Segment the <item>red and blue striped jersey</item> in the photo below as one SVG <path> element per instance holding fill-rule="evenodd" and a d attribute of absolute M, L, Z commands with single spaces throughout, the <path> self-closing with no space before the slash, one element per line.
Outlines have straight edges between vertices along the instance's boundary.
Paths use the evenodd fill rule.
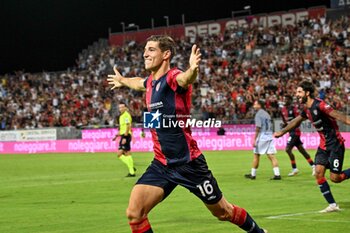
<path fill-rule="evenodd" d="M 288 123 L 295 118 L 300 114 L 298 109 L 297 106 L 283 106 L 281 110 L 282 119 L 284 123 Z M 293 136 L 300 136 L 301 134 L 300 128 L 298 126 L 290 131 L 290 135 Z"/>
<path fill-rule="evenodd" d="M 301 116 L 306 119 L 308 118 L 312 123 L 318 132 L 320 136 L 320 148 L 324 150 L 329 146 L 336 142 L 343 144 L 345 140 L 340 133 L 337 123 L 335 119 L 328 114 L 333 111 L 333 108 L 322 100 L 315 97 L 313 104 L 310 108 L 305 107 L 303 111 L 301 112 Z"/>
<path fill-rule="evenodd" d="M 161 119 L 166 122 L 170 119 L 171 121 L 184 120 L 190 116 L 192 85 L 191 85 L 186 89 L 179 86 L 176 80 L 176 76 L 183 72 L 177 68 L 173 68 L 160 78 L 158 80 L 154 80 L 151 74 L 144 82 L 144 86 L 146 89 L 146 102 L 148 111 L 152 113 L 159 111 L 161 114 Z M 151 131 L 155 156 L 156 159 L 165 165 L 179 165 L 187 163 L 201 155 L 201 152 L 191 134 L 191 127 L 181 127 L 172 125 L 171 127 L 166 127 L 162 126 L 158 128 L 152 128 Z"/>

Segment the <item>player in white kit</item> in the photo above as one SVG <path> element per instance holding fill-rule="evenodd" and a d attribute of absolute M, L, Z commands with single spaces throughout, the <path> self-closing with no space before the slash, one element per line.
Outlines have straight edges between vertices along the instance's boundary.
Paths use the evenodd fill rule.
<path fill-rule="evenodd" d="M 275 156 L 276 150 L 274 143 L 273 131 L 273 127 L 270 115 L 264 110 L 265 103 L 260 100 L 255 100 L 253 107 L 256 111 L 255 118 L 255 124 L 256 128 L 253 143 L 254 151 L 254 156 L 252 164 L 251 173 L 245 175 L 246 178 L 251 179 L 256 179 L 256 173 L 259 166 L 260 155 L 266 154 L 272 164 L 274 175 L 270 180 L 280 180 L 281 178 L 280 172 L 277 159 Z"/>

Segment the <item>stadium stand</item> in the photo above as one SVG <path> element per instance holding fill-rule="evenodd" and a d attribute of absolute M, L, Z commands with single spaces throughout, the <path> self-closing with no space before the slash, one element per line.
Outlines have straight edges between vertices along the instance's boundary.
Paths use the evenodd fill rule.
<path fill-rule="evenodd" d="M 298 82 L 302 80 L 310 80 L 317 86 L 320 98 L 324 98 L 335 108 L 349 114 L 350 98 L 350 24 L 349 17 L 343 17 L 337 20 L 327 20 L 323 18 L 306 20 L 295 26 L 264 28 L 258 26 L 235 28 L 219 35 L 212 35 L 197 39 L 196 43 L 201 47 L 203 59 L 198 80 L 194 85 L 192 117 L 203 120 L 214 117 L 226 123 L 238 123 L 251 122 L 253 117 L 253 99 L 265 99 L 267 111 L 275 118 L 279 116 L 278 108 L 282 102 L 285 94 L 293 95 Z M 111 91 L 106 80 L 107 74 L 113 73 L 112 66 L 117 65 L 120 72 L 126 76 L 147 76 L 147 72 L 143 69 L 143 45 L 130 40 L 122 46 L 109 46 L 106 40 L 100 40 L 79 54 L 75 66 L 63 72 L 45 72 L 33 74 L 18 71 L 13 75 L 8 74 L 0 77 L 0 130 L 25 129 L 72 126 L 77 127 L 113 127 L 118 114 L 117 105 L 120 100 L 126 101 L 136 122 L 142 122 L 142 113 L 145 108 L 142 93 L 122 88 L 117 92 Z M 186 69 L 182 61 L 187 60 L 186 54 L 193 42 L 188 39 L 177 39 L 178 49 L 172 63 L 180 68 Z"/>

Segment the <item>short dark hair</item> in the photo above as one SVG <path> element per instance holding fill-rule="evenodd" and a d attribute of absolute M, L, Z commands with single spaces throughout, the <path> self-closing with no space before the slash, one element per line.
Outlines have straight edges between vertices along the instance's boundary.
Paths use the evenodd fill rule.
<path fill-rule="evenodd" d="M 314 94 L 315 90 L 314 86 L 311 82 L 305 81 L 302 82 L 297 86 L 300 87 L 306 92 L 308 91 L 309 92 L 309 96 L 312 98 L 314 98 Z"/>
<path fill-rule="evenodd" d="M 292 96 L 288 94 L 289 95 L 285 95 L 285 98 L 291 101 L 293 101 L 293 97 Z"/>
<path fill-rule="evenodd" d="M 167 35 L 153 35 L 148 38 L 147 38 L 146 42 L 152 41 L 159 42 L 159 47 L 162 52 L 167 51 L 165 50 L 170 50 L 171 53 L 170 60 L 175 56 L 176 52 L 176 44 L 174 40 L 174 39 Z"/>
<path fill-rule="evenodd" d="M 255 100 L 261 107 L 263 109 L 265 109 L 266 105 L 266 101 L 262 99 L 259 99 Z"/>
<path fill-rule="evenodd" d="M 123 105 L 127 107 L 127 105 L 124 101 L 120 101 L 119 104 L 119 105 Z"/>

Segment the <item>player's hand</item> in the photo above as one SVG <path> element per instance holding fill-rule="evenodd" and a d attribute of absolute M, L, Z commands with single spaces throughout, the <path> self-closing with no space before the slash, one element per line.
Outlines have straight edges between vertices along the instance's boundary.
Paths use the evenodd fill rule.
<path fill-rule="evenodd" d="M 141 138 L 145 138 L 145 136 L 146 136 L 144 131 L 142 131 L 140 135 Z"/>
<path fill-rule="evenodd" d="M 276 132 L 272 135 L 276 138 L 278 138 L 283 136 L 284 135 L 280 130 L 279 132 Z"/>
<path fill-rule="evenodd" d="M 118 135 L 114 136 L 116 137 L 113 137 L 112 141 L 115 141 L 118 137 Z"/>
<path fill-rule="evenodd" d="M 123 138 L 121 144 L 124 144 L 122 145 L 126 144 L 126 140 L 127 139 Z"/>
<path fill-rule="evenodd" d="M 123 77 L 119 72 L 116 67 L 116 66 L 113 67 L 115 74 L 116 75 L 108 75 L 109 78 L 107 80 L 109 85 L 113 85 L 111 89 L 112 90 L 119 87 L 123 86 L 123 83 L 122 85 L 121 81 Z"/>
<path fill-rule="evenodd" d="M 198 72 L 199 66 L 199 64 L 201 60 L 201 55 L 199 47 L 195 44 L 192 47 L 191 53 L 189 61 L 190 69 L 193 71 Z"/>

